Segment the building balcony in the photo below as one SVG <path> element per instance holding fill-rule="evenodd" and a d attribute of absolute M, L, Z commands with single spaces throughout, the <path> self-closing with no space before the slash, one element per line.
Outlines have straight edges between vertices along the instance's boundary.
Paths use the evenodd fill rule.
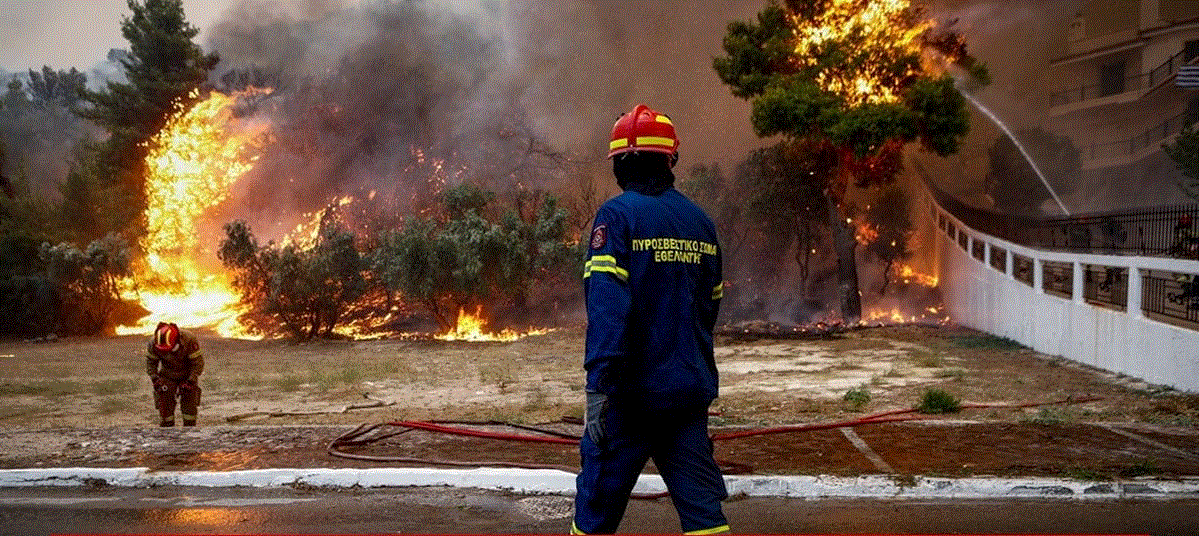
<path fill-rule="evenodd" d="M 1082 110 L 1113 104 L 1133 102 L 1141 99 L 1174 78 L 1181 65 L 1195 62 L 1198 58 L 1191 58 L 1189 63 L 1185 60 L 1184 51 L 1179 51 L 1148 72 L 1122 78 L 1116 78 L 1093 84 L 1079 86 L 1052 92 L 1050 96 L 1050 116 L 1059 116 Z"/>
<path fill-rule="evenodd" d="M 1083 169 L 1090 170 L 1129 164 L 1140 160 L 1160 150 L 1163 143 L 1167 142 L 1187 125 L 1195 125 L 1199 115 L 1199 106 L 1194 106 L 1199 100 L 1193 103 L 1193 108 L 1167 119 L 1161 123 L 1147 129 L 1141 133 L 1128 139 L 1080 146 L 1079 150 Z"/>

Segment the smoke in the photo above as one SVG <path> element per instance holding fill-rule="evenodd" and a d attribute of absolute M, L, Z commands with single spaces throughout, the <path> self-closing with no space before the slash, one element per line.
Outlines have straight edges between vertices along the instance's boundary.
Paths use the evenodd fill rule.
<path fill-rule="evenodd" d="M 371 191 L 390 192 L 397 198 L 413 199 L 426 185 L 427 158 L 446 162 L 440 170 L 452 180 L 469 179 L 501 192 L 519 187 L 562 191 L 572 186 L 561 169 L 564 162 L 580 167 L 605 191 L 615 191 L 603 155 L 613 120 L 641 101 L 672 115 L 682 141 L 680 170 L 694 162 L 732 162 L 760 143 L 750 130 L 748 104 L 731 96 L 710 67 L 729 20 L 748 18 L 762 6 L 758 0 L 747 0 L 720 7 L 643 1 L 563 0 L 552 2 L 511 2 L 443 0 L 405 1 L 288 1 L 244 0 L 228 9 L 207 34 L 206 46 L 223 57 L 214 78 L 219 86 L 233 80 L 265 81 L 278 89 L 274 96 L 259 103 L 255 113 L 269 117 L 276 138 L 239 189 L 238 210 L 259 214 L 262 221 L 278 221 L 281 214 L 310 211 L 340 194 Z"/>
<path fill-rule="evenodd" d="M 751 150 L 769 144 L 751 133 L 749 103 L 732 97 L 710 67 L 730 20 L 750 20 L 766 4 L 761 0 L 712 3 L 623 0 L 487 1 L 483 0 L 365 1 L 243 0 L 230 8 L 206 34 L 206 47 L 222 54 L 217 79 L 229 71 L 254 69 L 279 90 L 256 109 L 272 122 L 275 140 L 242 187 L 234 217 L 269 222 L 287 221 L 288 215 L 312 210 L 340 195 L 379 191 L 398 199 L 418 199 L 432 172 L 450 180 L 470 179 L 500 191 L 533 186 L 566 193 L 574 186 L 556 166 L 565 159 L 582 167 L 603 192 L 615 191 L 603 157 L 609 129 L 619 113 L 643 102 L 671 115 L 681 140 L 679 171 L 698 163 L 717 163 L 730 170 Z M 989 65 L 996 83 L 982 91 L 983 99 L 1003 116 L 1021 125 L 1036 124 L 1045 114 L 1043 69 L 1073 3 L 983 3 L 947 0 L 931 6 L 928 13 L 966 35 L 971 52 Z M 956 158 L 975 179 L 981 192 L 986 152 L 998 134 L 979 115 L 964 154 Z M 762 304 L 769 316 L 795 318 L 819 311 L 814 303 Z M 772 279 L 770 295 L 794 295 L 798 284 L 790 265 Z M 875 267 L 866 259 L 863 270 L 864 287 L 876 287 Z M 803 293 L 829 304 L 830 283 Z M 829 282 L 827 270 L 820 266 L 811 280 Z"/>

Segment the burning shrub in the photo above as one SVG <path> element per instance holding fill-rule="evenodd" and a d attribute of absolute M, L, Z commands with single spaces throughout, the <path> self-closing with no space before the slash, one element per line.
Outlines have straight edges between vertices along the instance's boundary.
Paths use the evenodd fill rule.
<path fill-rule="evenodd" d="M 322 224 L 317 240 L 312 246 L 306 248 L 296 244 L 280 246 L 272 242 L 260 247 L 246 223 L 240 220 L 225 225 L 226 239 L 222 241 L 218 256 L 226 266 L 235 272 L 234 285 L 242 293 L 243 301 L 251 309 L 241 318 L 256 329 L 268 333 L 285 332 L 300 340 L 330 336 L 349 305 L 365 293 L 366 283 L 363 273 L 364 263 L 354 244 L 355 236 L 332 224 Z"/>
<path fill-rule="evenodd" d="M 492 219 L 486 218 L 495 196 L 466 183 L 446 190 L 441 196 L 442 210 L 439 218 L 414 217 L 404 220 L 399 229 L 384 233 L 377 248 L 370 255 L 372 271 L 390 291 L 399 293 L 405 300 L 417 302 L 445 328 L 452 327 L 457 310 L 473 310 L 485 304 L 493 310 L 501 304 L 510 304 L 518 311 L 526 314 L 529 288 L 533 281 L 545 281 L 561 274 L 572 254 L 566 240 L 565 211 L 559 208 L 554 197 L 542 196 L 526 219 L 518 211 L 510 210 Z"/>
<path fill-rule="evenodd" d="M 502 212 L 493 206 L 496 195 L 465 183 L 441 192 L 435 217 L 415 216 L 402 220 L 397 228 L 361 240 L 345 231 L 339 205 L 331 205 L 322 215 L 313 245 L 259 245 L 245 222 L 239 220 L 225 225 L 226 236 L 217 255 L 235 274 L 233 283 L 250 309 L 240 319 L 262 333 L 285 332 L 298 339 L 330 336 L 340 321 L 355 335 L 388 332 L 398 324 L 408 323 L 407 312 L 421 308 L 446 331 L 454 327 L 459 311 L 487 311 L 492 314 L 505 305 L 521 314 L 528 314 L 528 296 L 534 280 L 541 286 L 561 275 L 574 257 L 566 239 L 566 212 L 558 207 L 554 198 L 543 194 L 533 195 L 535 201 Z"/>

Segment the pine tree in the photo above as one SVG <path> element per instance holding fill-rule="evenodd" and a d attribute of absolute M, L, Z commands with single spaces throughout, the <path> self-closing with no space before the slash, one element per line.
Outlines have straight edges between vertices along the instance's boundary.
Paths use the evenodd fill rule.
<path fill-rule="evenodd" d="M 109 82 L 99 91 L 86 90 L 83 95 L 84 105 L 76 107 L 76 113 L 108 130 L 111 137 L 96 146 L 98 175 L 103 186 L 116 186 L 131 208 L 130 214 L 140 214 L 145 204 L 142 188 L 144 180 L 144 161 L 147 153 L 146 142 L 163 127 L 177 105 L 190 105 L 194 99 L 192 91 L 203 85 L 219 59 L 216 53 L 205 54 L 192 40 L 200 31 L 186 21 L 181 0 L 127 0 L 131 14 L 122 20 L 122 34 L 130 44 L 130 56 L 121 60 L 128 82 Z M 133 221 L 124 221 L 124 228 L 137 224 Z"/>
<path fill-rule="evenodd" d="M 730 22 L 723 44 L 727 56 L 713 59 L 713 67 L 734 95 L 752 102 L 752 122 L 756 133 L 763 137 L 780 135 L 819 154 L 835 150 L 834 164 L 822 170 L 829 207 L 828 215 L 837 247 L 842 320 L 855 323 L 861 315 L 855 256 L 856 243 L 846 198 L 848 188 L 881 186 L 893 182 L 902 169 L 903 146 L 919 140 L 925 149 L 942 156 L 956 152 L 969 127 L 964 98 L 957 92 L 951 75 L 927 69 L 921 59 L 922 50 L 937 50 L 946 64 L 965 71 L 981 84 L 989 82 L 985 67 L 966 54 L 964 40 L 956 33 L 940 32 L 922 20 L 919 9 L 873 0 L 774 0 L 752 22 Z"/>

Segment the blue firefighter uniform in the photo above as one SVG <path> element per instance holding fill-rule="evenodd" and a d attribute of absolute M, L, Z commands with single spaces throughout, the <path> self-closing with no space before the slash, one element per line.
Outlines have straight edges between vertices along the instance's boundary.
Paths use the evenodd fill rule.
<path fill-rule="evenodd" d="M 647 188 L 637 184 L 604 204 L 596 214 L 583 276 L 588 314 L 585 363 L 587 399 L 587 429 L 580 446 L 582 470 L 578 477 L 573 533 L 613 533 L 623 516 L 631 490 L 648 459 L 652 458 L 669 490 L 685 533 L 708 534 L 729 530 L 720 502 L 728 497 L 723 478 L 713 458 L 712 443 L 707 431 L 707 409 L 717 395 L 718 379 L 713 354 L 712 332 L 723 292 L 720 250 L 712 221 L 697 206 L 672 187 L 672 174 L 666 183 Z"/>

